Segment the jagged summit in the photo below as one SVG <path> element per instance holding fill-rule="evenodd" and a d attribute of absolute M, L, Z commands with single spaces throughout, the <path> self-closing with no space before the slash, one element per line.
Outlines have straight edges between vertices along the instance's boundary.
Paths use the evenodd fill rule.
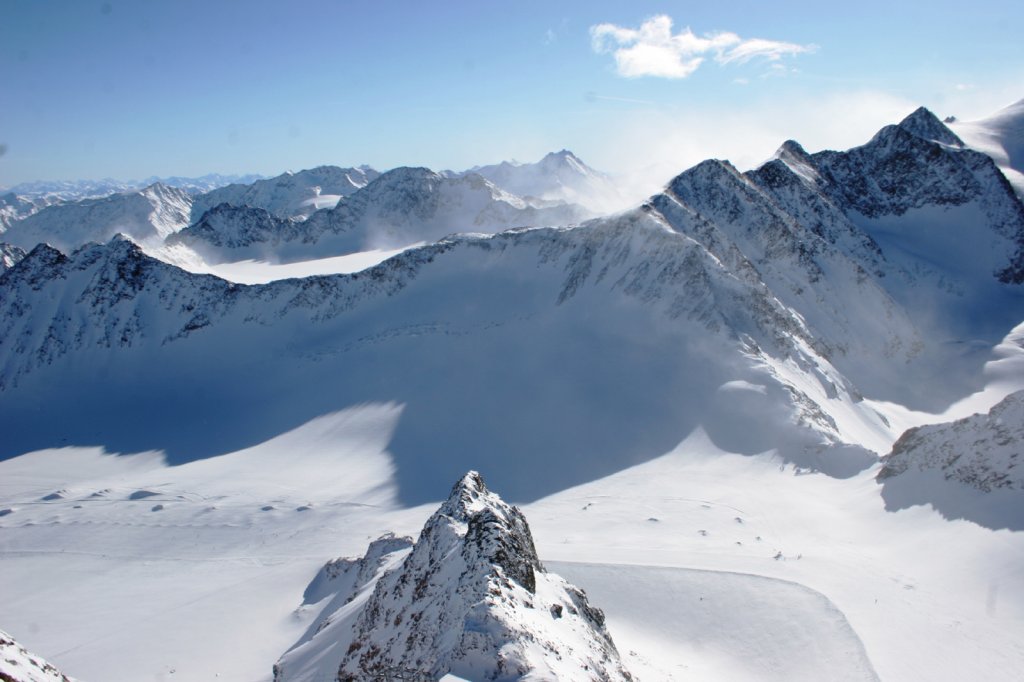
<path fill-rule="evenodd" d="M 469 680 L 631 680 L 606 629 L 602 612 L 589 604 L 583 591 L 544 570 L 537 556 L 530 530 L 522 512 L 487 489 L 480 474 L 471 470 L 454 485 L 448 498 L 426 523 L 411 551 L 406 543 L 389 536 L 370 544 L 366 558 L 328 564 L 343 567 L 344 576 L 335 569 L 337 584 L 349 594 L 338 594 L 331 603 L 342 607 L 322 618 L 316 632 L 291 649 L 274 668 L 275 682 L 314 678 L 318 675 L 344 681 L 373 679 L 391 670 L 415 671 L 431 680 L 450 674 Z M 363 575 L 369 568 L 378 570 L 370 580 L 349 579 L 348 573 Z M 323 584 L 322 574 L 314 581 Z"/>
<path fill-rule="evenodd" d="M 448 498 L 439 510 L 439 513 L 461 521 L 466 521 L 472 513 L 478 511 L 489 504 L 500 502 L 499 498 L 488 490 L 480 474 L 475 471 L 470 471 L 452 486 L 452 488 Z"/>
<path fill-rule="evenodd" d="M 964 147 L 963 141 L 928 109 L 921 106 L 902 120 L 898 125 L 898 127 L 923 139 L 938 142 L 942 144 L 958 147 Z"/>
<path fill-rule="evenodd" d="M 668 188 L 675 193 L 685 193 L 691 186 L 728 185 L 744 182 L 742 175 L 728 160 L 714 159 L 707 159 L 688 169 L 678 175 L 669 182 Z"/>

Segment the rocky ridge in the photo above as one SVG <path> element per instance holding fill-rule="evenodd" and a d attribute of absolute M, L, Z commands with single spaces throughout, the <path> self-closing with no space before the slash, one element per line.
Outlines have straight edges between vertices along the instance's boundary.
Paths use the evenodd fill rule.
<path fill-rule="evenodd" d="M 904 433 L 885 457 L 877 478 L 881 481 L 918 472 L 934 471 L 941 474 L 945 480 L 958 483 L 986 493 L 996 490 L 1024 491 L 1024 429 L 1024 392 L 1016 392 L 1009 395 L 985 414 L 978 414 L 952 422 L 913 428 Z"/>

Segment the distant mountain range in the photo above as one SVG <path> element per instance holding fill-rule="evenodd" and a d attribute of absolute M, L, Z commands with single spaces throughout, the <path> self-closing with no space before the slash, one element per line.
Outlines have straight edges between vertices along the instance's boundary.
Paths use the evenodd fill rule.
<path fill-rule="evenodd" d="M 18 195 L 35 200 L 44 199 L 51 201 L 73 201 L 83 199 L 104 197 L 112 194 L 136 191 L 157 183 L 183 190 L 191 194 L 201 194 L 232 183 L 248 184 L 258 180 L 263 176 L 253 174 L 239 175 L 208 174 L 197 178 L 173 176 L 163 178 L 154 176 L 139 181 L 124 181 L 111 179 L 66 181 L 40 181 L 21 183 L 8 188 L 0 189 L 2 193 Z"/>

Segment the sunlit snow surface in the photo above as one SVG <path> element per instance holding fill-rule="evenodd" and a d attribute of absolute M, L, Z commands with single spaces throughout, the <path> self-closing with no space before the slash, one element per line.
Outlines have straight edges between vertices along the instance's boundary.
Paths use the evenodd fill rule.
<path fill-rule="evenodd" d="M 625 662 L 640 679 L 777 680 L 855 679 L 914 680 L 1013 679 L 1024 661 L 1019 625 L 1024 614 L 1023 537 L 947 520 L 925 507 L 887 513 L 872 469 L 850 480 L 799 474 L 769 454 L 745 457 L 721 451 L 698 429 L 670 454 L 525 506 L 542 561 L 591 592 L 595 605 L 603 608 Z M 397 506 L 388 441 L 403 413 L 400 405 L 366 405 L 323 417 L 252 449 L 168 468 L 158 453 L 116 456 L 81 448 L 32 453 L 0 463 L 0 590 L 5 627 L 25 646 L 82 680 L 269 680 L 274 661 L 301 636 L 322 605 L 300 606 L 304 589 L 327 558 L 361 554 L 370 540 L 387 530 L 414 535 L 436 504 L 404 509 Z"/>
<path fill-rule="evenodd" d="M 253 260 L 245 260 L 212 264 L 207 263 L 195 252 L 183 245 L 169 246 L 161 244 L 145 248 L 153 256 L 197 274 L 212 274 L 228 281 L 243 284 L 263 284 L 278 280 L 322 275 L 355 273 L 374 266 L 395 255 L 422 244 L 414 244 L 409 247 L 389 250 L 369 250 L 346 255 L 293 262 L 281 263 Z"/>
<path fill-rule="evenodd" d="M 1018 195 L 1024 196 L 1024 100 L 1020 100 L 983 119 L 963 122 L 952 122 L 950 126 L 966 143 L 992 157 L 1015 189 Z"/>

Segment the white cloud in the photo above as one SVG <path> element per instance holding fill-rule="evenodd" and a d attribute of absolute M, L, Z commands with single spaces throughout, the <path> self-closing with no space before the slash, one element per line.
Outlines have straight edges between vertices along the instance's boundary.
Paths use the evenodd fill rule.
<path fill-rule="evenodd" d="M 658 15 L 643 22 L 639 29 L 624 28 L 608 23 L 591 26 L 592 49 L 599 53 L 613 53 L 618 75 L 631 78 L 649 76 L 678 79 L 687 77 L 697 70 L 709 55 L 719 64 L 743 64 L 755 58 L 777 61 L 783 57 L 815 51 L 815 46 L 759 39 L 743 39 L 735 33 L 723 32 L 696 36 L 689 27 L 676 34 L 672 33 L 673 20 L 668 15 Z"/>

